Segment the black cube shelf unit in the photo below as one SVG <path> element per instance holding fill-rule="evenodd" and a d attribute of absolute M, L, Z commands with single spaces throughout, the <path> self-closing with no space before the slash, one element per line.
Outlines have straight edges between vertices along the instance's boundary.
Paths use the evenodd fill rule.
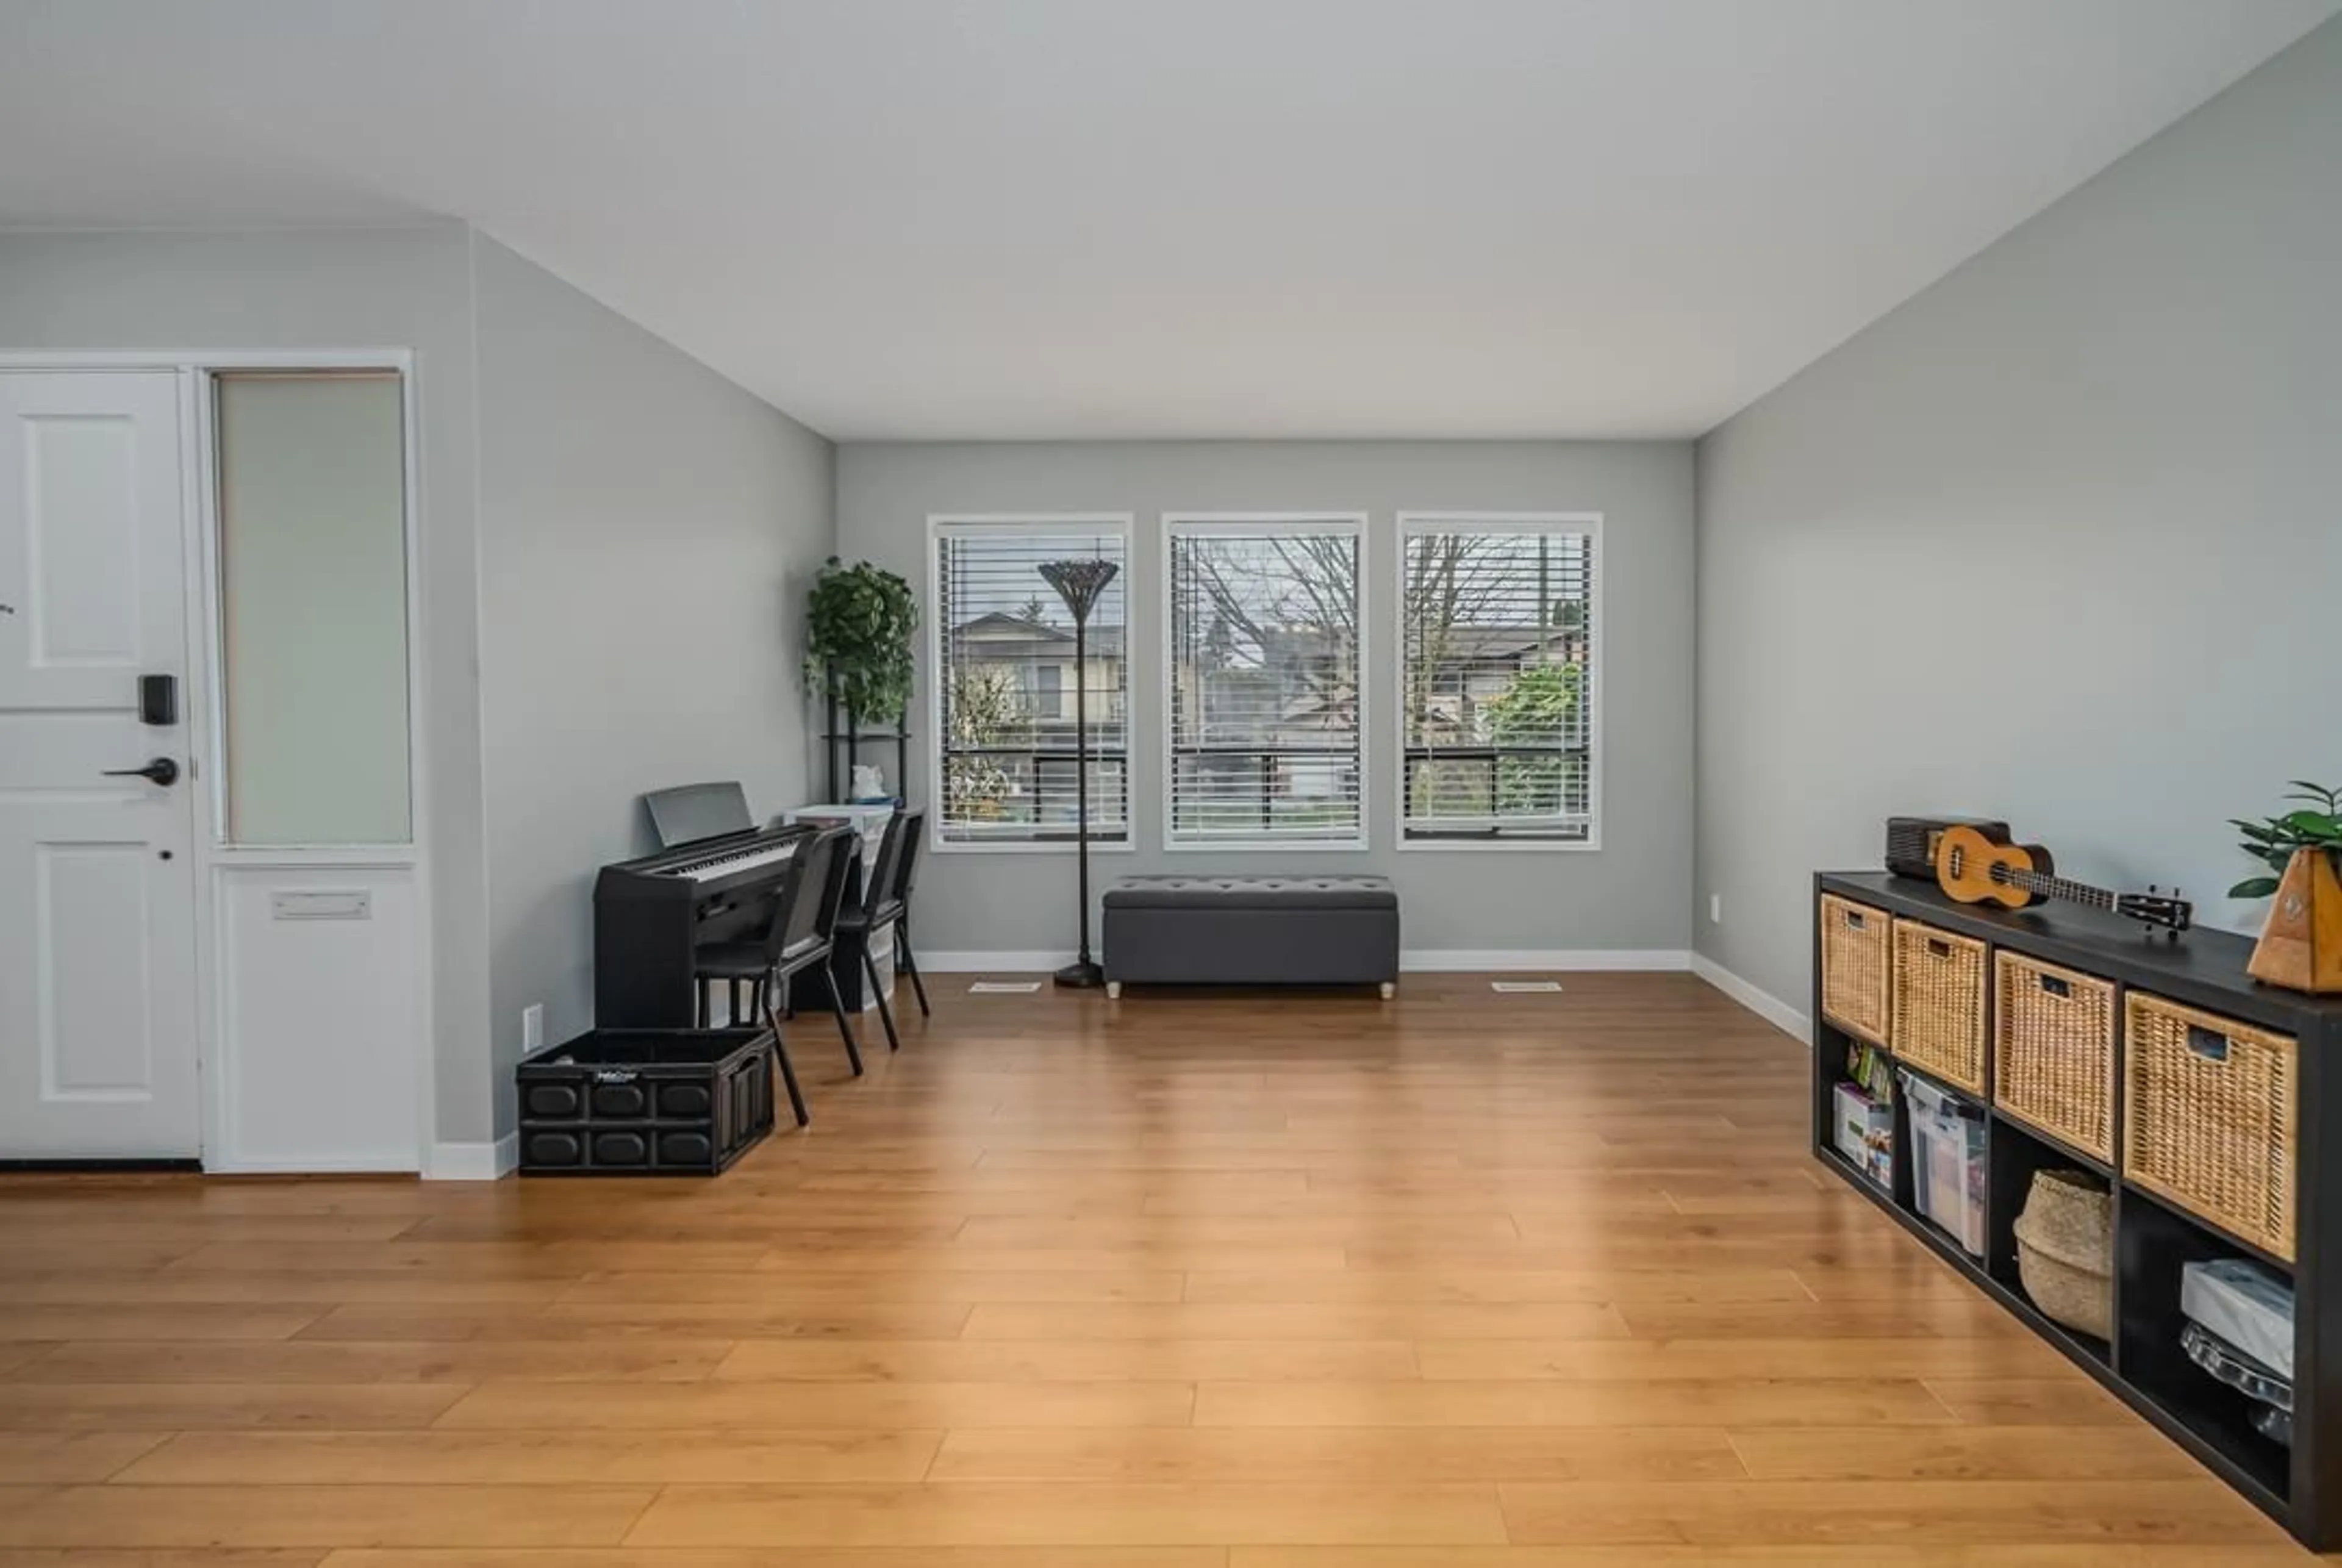
<path fill-rule="evenodd" d="M 2252 943 L 2232 934 L 2197 929 L 2174 943 L 2087 908 L 2052 904 L 2019 913 L 1958 904 L 1928 884 L 1879 873 L 1819 874 L 1815 884 L 1813 1152 L 1822 1164 L 1877 1204 L 1966 1278 L 2176 1441 L 2315 1551 L 2342 1548 L 2342 1280 L 2327 1283 L 2326 1263 L 2342 1269 L 2342 1065 L 2325 1059 L 2342 1049 L 2342 1003 L 2262 986 L 2246 974 Z M 2114 1159 L 2097 1159 L 1995 1106 L 1987 1044 L 1987 1094 L 1969 1093 L 1898 1058 L 1896 1063 L 1983 1115 L 1986 1150 L 1985 1256 L 1979 1260 L 1917 1210 L 1913 1191 L 1913 1140 L 1906 1095 L 1895 1094 L 1893 1190 L 1883 1187 L 1838 1154 L 1834 1139 L 1834 1087 L 1848 1081 L 1848 1047 L 1869 1042 L 1832 1022 L 1823 1005 L 1821 897 L 1825 894 L 2115 984 Z M 2289 1262 L 2124 1177 L 2127 1002 L 2133 989 L 2296 1039 L 2295 1258 Z M 2245 1398 L 2194 1366 L 2179 1345 L 2181 1268 L 2188 1262 L 2217 1257 L 2247 1258 L 2291 1280 L 2296 1297 L 2294 1440 L 2289 1450 L 2253 1429 Z M 2012 1227 L 2036 1171 L 2051 1166 L 2094 1172 L 2114 1194 L 2113 1342 L 2097 1340 L 2053 1322 L 2036 1309 L 2019 1283 Z M 1997 986 L 1987 984 L 1987 1042 L 1995 1038 Z"/>

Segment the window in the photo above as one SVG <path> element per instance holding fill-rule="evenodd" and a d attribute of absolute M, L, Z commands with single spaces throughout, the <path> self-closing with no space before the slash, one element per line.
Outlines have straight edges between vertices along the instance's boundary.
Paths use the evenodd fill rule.
<path fill-rule="evenodd" d="M 1078 820 L 1076 687 L 1086 704 L 1088 730 L 1090 829 L 1093 842 L 1127 842 L 1126 517 L 939 518 L 932 520 L 935 577 L 933 683 L 938 780 L 935 837 L 939 847 L 1016 846 L 1074 841 Z M 1103 592 L 1086 627 L 1086 660 L 1077 660 L 1073 616 L 1037 569 L 1046 562 L 1104 558 L 1125 569 Z"/>
<path fill-rule="evenodd" d="M 1169 753 L 1167 846 L 1264 844 L 1356 848 L 1365 844 L 1361 779 L 1361 517 L 1237 518 L 1166 516 Z"/>
<path fill-rule="evenodd" d="M 1596 839 L 1598 773 L 1596 754 L 1598 518 L 1587 516 L 1401 516 L 1402 839 L 1405 843 L 1533 842 L 1591 844 Z"/>
<path fill-rule="evenodd" d="M 294 846 L 404 844 L 411 842 L 408 606 L 404 386 L 399 372 L 390 370 L 223 372 L 213 378 L 216 482 L 224 841 L 239 845 Z"/>

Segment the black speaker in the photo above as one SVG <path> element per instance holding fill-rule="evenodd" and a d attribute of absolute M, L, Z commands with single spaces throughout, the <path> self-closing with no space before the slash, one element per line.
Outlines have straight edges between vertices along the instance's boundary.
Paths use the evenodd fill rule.
<path fill-rule="evenodd" d="M 2006 840 L 2009 831 L 2007 824 L 1988 819 L 1917 817 L 1898 816 L 1887 818 L 1885 864 L 1893 874 L 1931 882 L 1936 880 L 1935 856 L 1938 842 L 1945 830 L 1957 824 L 1973 827 L 1991 837 Z"/>

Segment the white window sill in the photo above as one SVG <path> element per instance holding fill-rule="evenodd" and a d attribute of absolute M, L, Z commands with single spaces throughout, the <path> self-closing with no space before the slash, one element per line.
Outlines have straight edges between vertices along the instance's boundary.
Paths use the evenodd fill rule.
<path fill-rule="evenodd" d="M 1584 839 L 1564 839 L 1525 836 L 1513 838 L 1476 839 L 1409 838 L 1402 834 L 1396 847 L 1403 853 L 1579 853 L 1598 852 L 1601 846 L 1598 835 Z"/>
<path fill-rule="evenodd" d="M 1076 840 L 1049 840 L 1046 841 L 1003 841 L 996 843 L 956 841 L 938 841 L 930 845 L 935 853 L 944 854 L 1072 854 L 1080 847 Z M 1128 837 L 1116 841 L 1093 839 L 1089 846 L 1093 854 L 1131 854 L 1136 847 Z"/>
<path fill-rule="evenodd" d="M 1166 853 L 1366 853 L 1373 847 L 1366 837 L 1346 840 L 1258 837 L 1218 839 L 1166 839 L 1163 846 Z"/>

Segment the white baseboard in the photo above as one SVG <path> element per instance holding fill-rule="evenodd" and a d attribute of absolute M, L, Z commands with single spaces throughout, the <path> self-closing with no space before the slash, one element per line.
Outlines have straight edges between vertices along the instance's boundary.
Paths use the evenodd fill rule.
<path fill-rule="evenodd" d="M 330 1154 L 312 1156 L 273 1155 L 255 1158 L 215 1159 L 207 1154 L 202 1164 L 205 1174 L 228 1176 L 296 1175 L 411 1175 L 416 1174 L 414 1155 L 371 1157 Z"/>
<path fill-rule="evenodd" d="M 1401 972 L 1426 973 L 1493 973 L 1683 972 L 1690 966 L 1690 954 L 1680 950 L 1556 949 L 1552 950 L 1442 950 L 1415 949 L 1401 952 Z"/>
<path fill-rule="evenodd" d="M 1682 972 L 1691 967 L 1691 954 L 1681 950 L 1406 950 L 1399 964 L 1403 972 Z M 937 974 L 1012 974 L 1050 973 L 1075 961 L 1074 952 L 958 950 L 920 954 L 922 971 Z"/>
<path fill-rule="evenodd" d="M 1813 1036 L 1811 1018 L 1702 954 L 1693 954 L 1690 962 L 1691 972 L 1736 1003 L 1810 1048 Z"/>
<path fill-rule="evenodd" d="M 988 951 L 959 950 L 918 953 L 916 958 L 923 974 L 1048 974 L 1074 963 L 1078 954 L 1072 951 L 1014 950 Z"/>
<path fill-rule="evenodd" d="M 515 1133 L 506 1134 L 494 1143 L 437 1144 L 431 1147 L 423 1176 L 427 1181 L 495 1181 L 513 1172 L 517 1167 L 518 1138 Z"/>

